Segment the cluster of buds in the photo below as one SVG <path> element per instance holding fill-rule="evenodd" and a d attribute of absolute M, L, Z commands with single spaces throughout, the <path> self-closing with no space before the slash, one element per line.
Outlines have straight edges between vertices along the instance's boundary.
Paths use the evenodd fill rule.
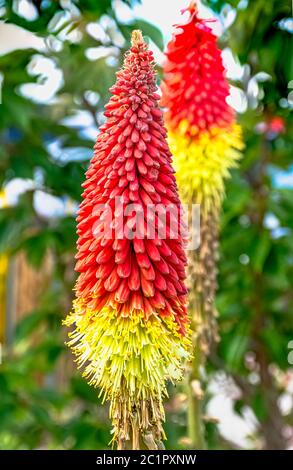
<path fill-rule="evenodd" d="M 93 157 L 86 175 L 83 197 L 78 214 L 77 272 L 76 297 L 73 310 L 65 321 L 67 327 L 75 326 L 69 334 L 69 343 L 88 382 L 101 390 L 101 395 L 110 402 L 110 415 L 113 425 L 114 440 L 120 449 L 132 447 L 136 449 L 146 446 L 156 449 L 165 437 L 162 425 L 164 418 L 163 398 L 167 396 L 166 380 L 175 381 L 181 378 L 183 364 L 190 348 L 189 329 L 186 305 L 184 234 L 184 224 L 181 218 L 181 208 L 161 111 L 158 106 L 159 97 L 156 86 L 153 57 L 139 31 L 133 31 L 132 47 L 126 55 L 123 68 L 118 72 L 116 84 L 110 89 L 112 96 L 105 108 L 106 121 L 100 128 Z M 178 231 L 173 231 L 175 212 Z"/>

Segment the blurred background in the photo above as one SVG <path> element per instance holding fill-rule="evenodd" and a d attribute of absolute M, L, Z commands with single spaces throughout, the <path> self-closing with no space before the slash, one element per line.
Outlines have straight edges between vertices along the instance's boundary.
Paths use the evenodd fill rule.
<path fill-rule="evenodd" d="M 170 38 L 173 24 L 182 20 L 179 10 L 188 7 L 188 0 L 124 0 L 36 0 L 0 1 L 0 344 L 0 449 L 105 449 L 110 439 L 110 427 L 107 407 L 100 404 L 95 391 L 80 377 L 64 344 L 66 333 L 61 325 L 62 318 L 70 311 L 74 285 L 75 215 L 81 192 L 81 183 L 90 158 L 98 127 L 103 121 L 103 108 L 129 42 L 131 29 L 139 28 L 147 38 L 158 62 L 159 81 L 164 46 Z M 217 17 L 211 25 L 218 36 L 231 85 L 230 104 L 237 110 L 244 133 L 246 148 L 243 160 L 228 182 L 222 220 L 218 304 L 221 340 L 210 357 L 205 376 L 205 431 L 209 449 L 293 449 L 293 167 L 292 152 L 293 64 L 293 22 L 291 0 L 211 0 L 200 3 L 199 9 L 204 18 Z M 184 385 L 170 389 L 170 398 L 167 403 L 167 449 L 189 448 L 186 433 L 186 395 Z"/>

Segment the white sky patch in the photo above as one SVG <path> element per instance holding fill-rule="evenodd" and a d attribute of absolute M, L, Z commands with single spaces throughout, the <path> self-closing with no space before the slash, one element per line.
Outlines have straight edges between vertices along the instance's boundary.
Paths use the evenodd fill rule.
<path fill-rule="evenodd" d="M 26 192 L 35 189 L 36 185 L 34 181 L 30 179 L 14 178 L 7 183 L 4 188 L 6 204 L 9 206 L 13 206 L 17 204 L 18 202 L 19 197 Z"/>
<path fill-rule="evenodd" d="M 98 132 L 96 125 L 94 122 L 93 117 L 88 111 L 80 111 L 76 113 L 63 119 L 61 123 L 69 127 L 77 128 L 79 133 L 80 137 L 93 140 L 94 141 L 96 140 Z M 86 157 L 90 159 L 92 155 Z M 94 107 L 95 105 L 93 102 L 92 104 Z M 53 145 L 53 143 L 48 145 Z"/>
<path fill-rule="evenodd" d="M 7 183 L 4 187 L 4 192 L 0 198 L 0 208 L 8 206 L 13 206 L 17 205 L 20 196 L 28 191 L 34 191 L 33 198 L 33 205 L 36 212 L 42 217 L 50 219 L 50 218 L 63 217 L 67 215 L 75 215 L 78 208 L 78 204 L 66 196 L 61 198 L 50 194 L 40 189 L 37 189 L 38 185 L 33 179 L 14 178 Z"/>
<path fill-rule="evenodd" d="M 63 120 L 62 118 L 61 124 L 71 127 L 84 127 L 91 126 L 93 123 L 93 118 L 91 114 L 87 111 L 84 110 L 80 110 L 69 116 L 66 116 Z"/>
<path fill-rule="evenodd" d="M 227 72 L 226 73 L 227 78 L 235 80 L 240 80 L 243 78 L 245 66 L 240 64 L 239 59 L 235 58 L 230 48 L 227 47 L 222 50 L 222 55 L 224 67 L 225 67 Z"/>
<path fill-rule="evenodd" d="M 215 377 L 211 382 L 208 389 L 211 391 L 213 396 L 208 405 L 207 414 L 220 420 L 218 425 L 221 435 L 229 441 L 234 443 L 244 449 L 249 449 L 253 447 L 249 437 L 255 431 L 257 422 L 251 410 L 247 408 L 244 411 L 244 416 L 242 419 L 233 409 L 233 395 L 237 394 L 236 388 L 229 393 L 228 389 L 231 386 L 228 381 L 223 385 L 223 380 L 218 380 L 217 373 Z"/>
<path fill-rule="evenodd" d="M 53 159 L 57 161 L 61 164 L 65 164 L 71 161 L 87 161 L 92 157 L 93 151 L 91 148 L 85 147 L 62 147 L 62 139 L 57 139 L 47 145 L 47 149 Z M 97 135 L 97 129 L 96 132 Z"/>
<path fill-rule="evenodd" d="M 275 171 L 277 172 L 273 175 L 273 179 L 276 186 L 277 187 L 293 188 L 293 167 L 292 167 L 289 173 L 285 171 Z"/>
<path fill-rule="evenodd" d="M 120 0 L 113 0 L 112 4 L 117 18 L 120 22 L 126 23 L 130 23 L 135 17 L 133 10 L 127 5 Z"/>
<path fill-rule="evenodd" d="M 97 138 L 98 133 L 98 129 L 94 125 L 89 127 L 84 128 L 79 131 L 79 135 L 84 138 L 89 139 L 95 141 Z"/>
<path fill-rule="evenodd" d="M 43 52 L 46 48 L 44 39 L 31 32 L 13 24 L 8 23 L 0 22 L 0 55 L 4 55 L 9 53 L 15 50 L 32 48 Z"/>
<path fill-rule="evenodd" d="M 237 87 L 232 85 L 230 85 L 229 90 L 229 95 L 226 100 L 229 105 L 239 113 L 244 113 L 247 109 L 248 105 L 247 98 L 244 92 L 244 91 Z"/>
<path fill-rule="evenodd" d="M 149 46 L 153 53 L 155 62 L 159 65 L 162 66 L 163 63 L 165 58 L 164 52 L 160 50 L 158 46 L 151 40 L 150 39 Z"/>
<path fill-rule="evenodd" d="M 66 196 L 61 198 L 50 194 L 44 191 L 40 190 L 36 190 L 34 193 L 33 203 L 35 211 L 42 217 L 47 219 L 56 218 L 60 218 L 70 215 L 68 216 L 76 215 L 78 208 L 78 204 Z"/>
<path fill-rule="evenodd" d="M 264 219 L 264 225 L 267 229 L 272 230 L 273 230 L 279 227 L 280 225 L 279 219 L 272 213 L 267 213 Z"/>
<path fill-rule="evenodd" d="M 34 4 L 30 1 L 26 0 L 19 0 L 13 2 L 13 9 L 17 14 L 18 15 L 24 18 L 29 21 L 33 21 L 37 19 L 38 17 L 38 13 L 37 9 Z"/>
<path fill-rule="evenodd" d="M 91 22 L 87 24 L 86 29 L 87 33 L 93 38 L 98 41 L 103 42 L 107 41 L 108 38 L 103 27 L 98 22 L 94 23 L 95 22 Z"/>
<path fill-rule="evenodd" d="M 141 18 L 154 24 L 162 31 L 166 42 L 170 40 L 172 32 L 174 31 L 173 25 L 185 22 L 188 17 L 188 13 L 181 14 L 181 10 L 187 8 L 189 4 L 189 0 L 176 0 L 168 1 L 148 0 L 143 0 L 141 4 L 137 4 L 134 8 L 133 12 L 137 18 Z M 202 18 L 215 18 L 215 13 L 211 12 L 212 11 L 197 1 L 197 3 L 199 14 Z M 216 35 L 220 35 L 224 29 L 218 21 L 210 23 L 210 26 Z"/>
<path fill-rule="evenodd" d="M 100 59 L 100 58 L 111 57 L 117 57 L 119 53 L 119 49 L 115 47 L 111 47 L 97 46 L 99 47 L 94 47 L 86 49 L 85 54 L 88 60 L 94 61 Z"/>
<path fill-rule="evenodd" d="M 26 83 L 20 86 L 21 94 L 35 101 L 42 103 L 47 103 L 51 101 L 62 84 L 63 78 L 62 70 L 58 69 L 54 61 L 40 55 L 34 55 L 28 67 L 29 73 L 33 76 L 38 76 L 38 83 Z"/>
<path fill-rule="evenodd" d="M 288 393 L 283 393 L 280 397 L 278 403 L 282 412 L 284 415 L 288 415 L 292 412 L 293 404 L 293 399 L 292 394 Z"/>
<path fill-rule="evenodd" d="M 34 194 L 33 202 L 34 208 L 39 215 L 45 218 L 49 218 L 54 217 L 52 218 L 60 217 L 64 216 L 65 210 L 65 204 L 63 200 L 59 198 L 40 190 L 36 190 Z"/>

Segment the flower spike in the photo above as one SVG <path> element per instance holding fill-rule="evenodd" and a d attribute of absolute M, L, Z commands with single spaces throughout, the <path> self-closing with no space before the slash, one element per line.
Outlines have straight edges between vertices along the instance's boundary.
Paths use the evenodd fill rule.
<path fill-rule="evenodd" d="M 188 333 L 189 325 L 186 308 L 184 236 L 182 231 L 181 210 L 161 111 L 158 106 L 159 96 L 156 89 L 153 55 L 144 41 L 140 31 L 133 31 L 131 48 L 125 57 L 123 68 L 117 74 L 117 81 L 111 89 L 112 96 L 105 108 L 106 121 L 100 128 L 93 156 L 83 185 L 84 189 L 77 219 L 78 225 L 77 259 L 76 268 L 79 274 L 73 311 L 66 319 L 66 325 L 74 326 L 69 343 L 88 382 L 99 388 L 104 399 L 110 401 L 110 416 L 112 420 L 114 439 L 120 449 L 132 447 L 137 450 L 143 444 L 156 448 L 165 436 L 162 425 L 164 418 L 163 398 L 167 396 L 166 380 L 177 381 L 182 376 L 182 364 L 189 354 L 190 342 Z M 174 212 L 178 214 L 177 223 L 178 233 L 174 237 Z"/>
<path fill-rule="evenodd" d="M 167 47 L 164 69 L 165 80 L 162 86 L 162 104 L 166 109 L 165 120 L 168 131 L 170 149 L 173 153 L 178 185 L 183 201 L 187 203 L 196 203 L 201 205 L 201 243 L 199 249 L 190 253 L 190 307 L 194 314 L 193 323 L 204 353 L 208 352 L 212 339 L 217 337 L 216 332 L 214 297 L 216 288 L 216 267 L 218 240 L 218 220 L 225 189 L 224 182 L 229 175 L 230 169 L 236 166 L 243 146 L 240 126 L 236 124 L 234 111 L 226 102 L 229 92 L 229 86 L 226 78 L 220 50 L 217 45 L 217 39 L 208 24 L 211 20 L 200 19 L 197 9 L 196 2 L 192 2 L 183 12 L 188 11 L 189 17 L 186 23 L 177 25 L 173 37 Z"/>

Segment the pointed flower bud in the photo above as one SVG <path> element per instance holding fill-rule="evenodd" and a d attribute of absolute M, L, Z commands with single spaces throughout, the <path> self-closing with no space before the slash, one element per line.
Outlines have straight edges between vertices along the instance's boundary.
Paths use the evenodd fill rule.
<path fill-rule="evenodd" d="M 76 268 L 79 274 L 73 311 L 64 323 L 75 328 L 70 334 L 69 344 L 76 355 L 78 365 L 84 369 L 84 375 L 90 384 L 100 388 L 102 396 L 110 402 L 110 414 L 113 424 L 114 439 L 120 449 L 130 440 L 134 449 L 139 447 L 142 438 L 152 435 L 154 441 L 164 438 L 162 423 L 164 419 L 163 398 L 167 395 L 166 380 L 176 381 L 180 378 L 183 360 L 187 358 L 190 345 L 186 304 L 184 237 L 182 231 L 181 210 L 161 111 L 159 107 L 152 52 L 148 48 L 139 31 L 133 31 L 132 47 L 126 55 L 123 68 L 117 73 L 117 81 L 111 89 L 112 96 L 105 108 L 106 121 L 100 128 L 93 157 L 86 175 L 83 196 L 77 219 L 78 225 L 77 259 Z"/>

